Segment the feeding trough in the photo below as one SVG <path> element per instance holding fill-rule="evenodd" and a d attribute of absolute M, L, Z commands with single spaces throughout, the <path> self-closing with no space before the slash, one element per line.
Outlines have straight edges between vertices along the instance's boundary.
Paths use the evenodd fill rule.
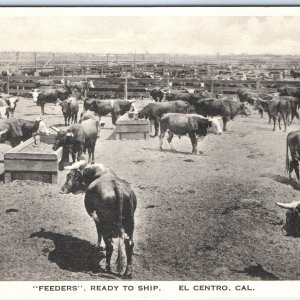
<path fill-rule="evenodd" d="M 129 114 L 125 114 L 117 120 L 116 125 L 115 132 L 116 136 L 116 140 L 132 140 L 145 139 L 149 139 L 150 135 L 150 125 L 148 120 L 135 118 L 133 115 L 130 119 Z"/>
<path fill-rule="evenodd" d="M 12 149 L 4 155 L 4 182 L 7 183 L 16 180 L 34 180 L 49 183 L 57 183 L 57 178 L 59 166 L 62 156 L 62 147 L 55 151 L 52 150 L 52 145 L 39 136 L 35 136 L 36 144 L 34 138 L 31 138 Z"/>

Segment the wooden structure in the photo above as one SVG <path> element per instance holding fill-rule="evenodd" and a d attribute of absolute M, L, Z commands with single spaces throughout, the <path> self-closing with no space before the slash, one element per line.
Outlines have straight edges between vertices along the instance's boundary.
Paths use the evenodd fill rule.
<path fill-rule="evenodd" d="M 4 156 L 4 182 L 7 183 L 13 180 L 31 180 L 40 181 L 53 184 L 57 183 L 58 169 L 59 163 L 62 157 L 62 147 L 52 153 L 32 152 L 25 152 L 24 149 L 34 143 L 34 138 L 31 138 L 7 152 Z M 37 142 L 41 142 L 39 136 L 36 137 Z"/>
<path fill-rule="evenodd" d="M 138 120 L 128 118 L 128 117 L 127 113 L 125 115 L 118 119 L 116 123 L 115 133 L 116 137 L 116 140 L 132 140 L 145 139 L 149 139 L 150 135 L 150 125 L 148 120 L 140 119 L 136 119 Z"/>

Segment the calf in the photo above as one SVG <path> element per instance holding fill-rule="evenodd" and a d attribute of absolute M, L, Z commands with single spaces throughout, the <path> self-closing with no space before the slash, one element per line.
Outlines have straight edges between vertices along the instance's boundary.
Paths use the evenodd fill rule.
<path fill-rule="evenodd" d="M 53 147 L 53 150 L 56 151 L 60 147 L 66 147 L 71 155 L 74 163 L 77 155 L 77 160 L 78 162 L 81 158 L 84 151 L 88 150 L 89 158 L 89 162 L 94 163 L 94 154 L 97 137 L 98 131 L 98 121 L 90 119 L 84 121 L 80 124 L 75 124 L 70 126 L 66 131 L 62 130 L 58 131 Z"/>
<path fill-rule="evenodd" d="M 77 118 L 79 109 L 79 105 L 77 100 L 75 97 L 71 97 L 63 101 L 59 101 L 59 105 L 61 105 L 63 114 L 65 120 L 65 124 L 66 126 L 70 124 L 70 122 L 76 124 L 77 122 Z"/>
<path fill-rule="evenodd" d="M 132 278 L 132 259 L 134 243 L 133 244 L 134 221 L 134 214 L 136 209 L 137 203 L 136 195 L 131 188 L 128 182 L 118 177 L 114 172 L 100 164 L 89 165 L 83 160 L 65 168 L 71 170 L 67 177 L 65 184 L 61 187 L 64 193 L 75 192 L 83 185 L 86 187 L 85 199 L 84 200 L 86 210 L 90 217 L 92 217 L 96 226 L 98 237 L 98 246 L 99 248 L 103 237 L 106 247 L 106 269 L 109 273 L 113 266 L 125 256 L 127 260 L 123 259 L 122 263 L 116 271 L 120 275 L 126 278 Z M 126 247 L 122 254 L 122 246 Z"/>
<path fill-rule="evenodd" d="M 197 140 L 196 135 L 200 136 L 205 137 L 210 129 L 213 133 L 217 134 L 221 134 L 222 132 L 220 125 L 217 119 L 211 119 L 195 114 L 168 113 L 163 116 L 160 121 L 161 134 L 160 135 L 160 149 L 162 152 L 162 145 L 164 136 L 167 130 L 169 131 L 168 141 L 173 152 L 176 152 L 171 142 L 174 134 L 180 136 L 188 134 L 190 138 L 193 147 L 192 154 L 197 154 Z"/>
<path fill-rule="evenodd" d="M 286 126 L 290 124 L 289 121 L 289 117 L 291 113 L 291 105 L 289 101 L 284 99 L 278 98 L 279 99 L 275 99 L 268 102 L 268 109 L 269 119 L 273 120 L 274 127 L 273 125 L 273 131 L 277 130 L 276 129 L 276 121 L 278 120 L 279 129 L 281 130 L 281 124 L 280 126 L 281 117 L 284 123 L 284 132 L 286 132 Z"/>

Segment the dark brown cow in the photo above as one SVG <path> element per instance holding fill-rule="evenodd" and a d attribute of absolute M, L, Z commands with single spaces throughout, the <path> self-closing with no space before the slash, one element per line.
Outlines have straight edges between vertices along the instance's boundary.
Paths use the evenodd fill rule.
<path fill-rule="evenodd" d="M 138 114 L 139 118 L 143 118 L 147 119 L 152 120 L 154 121 L 155 131 L 155 133 L 153 137 L 158 136 L 159 128 L 159 122 L 161 118 L 164 114 L 173 112 L 174 113 L 189 113 L 190 111 L 190 106 L 187 102 L 180 100 L 176 101 L 159 103 L 150 103 L 143 108 Z"/>
<path fill-rule="evenodd" d="M 217 99 L 211 98 L 213 99 L 206 99 L 198 101 L 195 107 L 197 113 L 204 116 L 221 116 L 223 121 L 223 131 L 226 131 L 226 125 L 229 120 L 233 120 L 234 117 L 238 115 L 244 115 L 249 116 L 251 113 L 248 103 L 241 103 L 237 101 L 231 100 L 223 100 Z"/>
<path fill-rule="evenodd" d="M 65 168 L 71 170 L 67 177 L 65 184 L 61 187 L 64 193 L 75 192 L 84 184 L 86 188 L 85 198 L 84 201 L 86 210 L 90 217 L 92 217 L 96 226 L 98 237 L 98 242 L 97 246 L 100 248 L 102 238 L 104 239 L 106 250 L 106 269 L 108 272 L 113 271 L 126 278 L 132 278 L 132 259 L 134 243 L 133 244 L 134 221 L 134 215 L 137 204 L 137 199 L 135 194 L 127 181 L 119 178 L 114 172 L 100 164 L 88 165 L 84 160 Z M 116 266 L 116 270 L 111 269 Z"/>
<path fill-rule="evenodd" d="M 90 119 L 84 121 L 80 124 L 75 124 L 70 126 L 66 131 L 62 130 L 58 131 L 53 147 L 53 150 L 56 151 L 60 147 L 67 147 L 68 150 L 72 157 L 73 162 L 75 162 L 77 153 L 77 162 L 82 158 L 83 151 L 84 153 L 88 149 L 89 158 L 88 162 L 94 162 L 94 154 L 98 131 L 98 121 Z"/>

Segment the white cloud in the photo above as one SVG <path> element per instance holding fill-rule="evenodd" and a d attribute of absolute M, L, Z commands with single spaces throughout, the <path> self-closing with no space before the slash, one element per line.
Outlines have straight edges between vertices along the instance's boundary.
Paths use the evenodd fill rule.
<path fill-rule="evenodd" d="M 240 53 L 261 54 L 265 53 L 284 54 L 299 54 L 300 44 L 299 36 L 300 32 L 300 17 L 166 17 L 101 17 L 63 17 L 1 17 L 0 29 L 1 37 L 0 51 L 49 51 L 111 53 L 137 52 L 164 53 L 210 54 L 221 53 Z"/>

